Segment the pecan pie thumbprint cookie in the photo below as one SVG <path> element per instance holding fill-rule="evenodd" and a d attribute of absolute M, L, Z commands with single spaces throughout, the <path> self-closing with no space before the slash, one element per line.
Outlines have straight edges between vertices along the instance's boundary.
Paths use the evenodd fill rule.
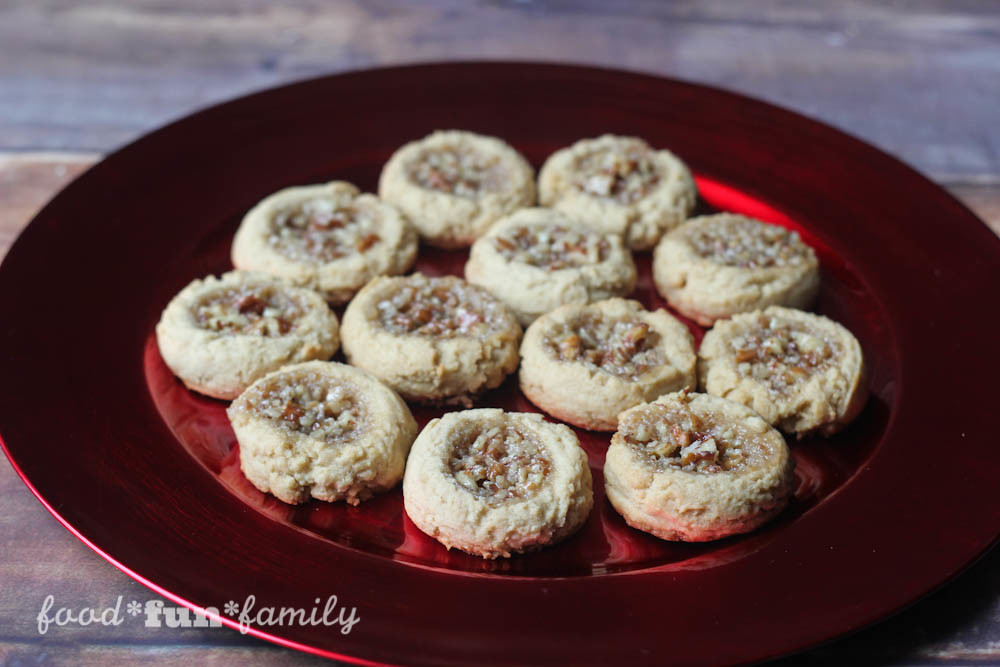
<path fill-rule="evenodd" d="M 383 168 L 379 183 L 379 196 L 401 209 L 413 223 L 426 243 L 442 247 L 467 247 L 500 218 L 520 208 L 533 205 L 535 198 L 534 171 L 528 162 L 513 148 L 500 139 L 463 131 L 437 131 L 423 139 L 406 144 L 395 152 Z"/>
<path fill-rule="evenodd" d="M 233 241 L 232 260 L 236 268 L 266 272 L 286 279 L 294 284 L 318 290 L 332 305 L 346 303 L 363 285 L 376 276 L 402 274 L 412 266 L 417 252 L 418 238 L 415 230 L 398 209 L 370 194 L 363 194 L 351 183 L 338 181 L 320 185 L 292 187 L 280 191 L 264 199 L 245 216 Z"/>
<path fill-rule="evenodd" d="M 344 352 L 350 363 L 368 371 L 385 382 L 409 401 L 469 405 L 476 394 L 499 385 L 516 368 L 522 331 L 515 317 L 505 305 L 485 290 L 455 277 L 431 277 L 415 274 L 407 277 L 379 278 L 366 285 L 349 305 L 344 315 L 342 329 Z"/>
<path fill-rule="evenodd" d="M 739 215 L 725 213 L 691 219 L 663 236 L 654 253 L 653 274 L 657 290 L 676 310 L 704 326 L 711 326 L 717 319 L 774 305 L 806 308 L 814 301 L 819 287 L 819 265 L 815 252 L 803 242 L 797 232 Z"/>
<path fill-rule="evenodd" d="M 553 416 L 583 428 L 604 431 L 615 431 L 619 413 L 633 406 L 650 401 L 663 394 L 695 387 L 696 358 L 691 335 L 686 326 L 663 310 L 647 311 L 636 301 L 615 298 L 588 305 L 565 305 L 539 318 L 528 328 L 520 351 L 522 359 L 519 378 L 522 391 L 531 402 Z"/>
<path fill-rule="evenodd" d="M 408 460 L 403 485 L 404 507 L 411 520 L 424 532 L 448 547 L 486 558 L 506 557 L 561 541 L 576 531 L 585 521 L 593 505 L 592 480 L 586 457 L 573 431 L 564 425 L 546 422 L 540 414 L 508 413 L 494 407 L 449 413 L 430 422 L 419 435 Z"/>
<path fill-rule="evenodd" d="M 217 278 L 211 276 L 192 282 L 174 297 L 166 307 L 156 328 L 158 347 L 167 366 L 191 389 L 216 398 L 232 399 L 260 377 L 286 364 L 316 359 L 328 359 L 337 351 L 339 343 L 337 318 L 315 291 L 294 287 L 270 275 L 235 270 Z"/>
<path fill-rule="evenodd" d="M 551 155 L 542 167 L 539 176 L 539 200 L 542 205 L 549 206 L 602 231 L 621 234 L 628 246 L 635 250 L 652 249 L 664 232 L 680 224 L 694 208 L 697 192 L 690 170 L 677 156 L 666 150 L 655 150 L 640 138 L 608 135 L 592 139 L 584 139 Z"/>
<path fill-rule="evenodd" d="M 751 531 L 778 514 L 786 505 L 794 489 L 794 461 L 781 434 L 750 409 L 738 403 L 705 394 L 679 392 L 660 397 L 654 402 L 634 407 L 620 416 L 620 423 L 607 452 L 604 470 L 607 498 L 630 526 L 667 540 L 706 541 Z"/>
<path fill-rule="evenodd" d="M 314 361 L 285 367 L 258 380 L 231 404 L 227 413 L 238 441 L 241 467 L 247 478 L 260 490 L 291 504 L 301 503 L 313 498 L 328 501 L 342 500 L 354 505 L 396 485 L 402 477 L 408 452 L 417 432 L 417 425 L 406 405 L 395 392 L 364 371 L 339 363 Z"/>
<path fill-rule="evenodd" d="M 565 304 L 585 304 L 630 293 L 635 287 L 637 276 L 631 254 L 618 235 L 590 229 L 551 209 L 530 208 L 519 211 L 495 224 L 487 233 L 473 244 L 465 271 L 466 280 L 485 288 L 508 305 L 525 327 L 539 316 Z"/>
<path fill-rule="evenodd" d="M 868 397 L 867 371 L 859 342 L 845 327 L 825 317 L 789 308 L 773 306 L 761 311 L 736 315 L 732 319 L 719 321 L 705 336 L 699 351 L 699 384 L 705 391 L 749 406 L 784 433 L 801 435 L 813 432 L 829 436 L 842 429 L 859 414 Z"/>

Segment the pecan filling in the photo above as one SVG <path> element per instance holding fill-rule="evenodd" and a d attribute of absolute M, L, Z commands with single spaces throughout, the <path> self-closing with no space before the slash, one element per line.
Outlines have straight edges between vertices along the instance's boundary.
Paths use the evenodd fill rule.
<path fill-rule="evenodd" d="M 767 385 L 773 392 L 781 393 L 829 367 L 839 352 L 839 346 L 834 342 L 824 338 L 822 334 L 801 323 L 780 321 L 762 314 L 758 316 L 754 325 L 741 335 L 735 336 L 730 342 L 740 375 L 753 379 Z"/>
<path fill-rule="evenodd" d="M 238 286 L 218 291 L 202 299 L 194 308 L 194 318 L 201 328 L 229 334 L 273 337 L 287 334 L 294 328 L 296 321 L 303 313 L 303 307 L 293 298 L 281 290 L 268 286 Z"/>
<path fill-rule="evenodd" d="M 503 178 L 502 170 L 497 159 L 482 154 L 477 150 L 467 147 L 454 147 L 443 149 L 429 149 L 424 151 L 409 165 L 408 172 L 410 179 L 421 187 L 467 198 L 474 199 L 487 192 L 500 190 Z"/>
<path fill-rule="evenodd" d="M 455 446 L 448 461 L 448 467 L 458 484 L 477 497 L 494 502 L 502 502 L 510 499 L 530 497 L 540 489 L 550 471 L 551 463 L 540 444 L 533 438 L 506 424 L 496 424 L 470 434 L 466 439 Z"/>
<path fill-rule="evenodd" d="M 272 218 L 267 243 L 277 252 L 293 260 L 311 262 L 327 263 L 358 252 L 365 252 L 381 240 L 377 232 L 377 226 L 372 212 L 352 206 L 338 206 L 332 199 L 316 198 L 281 211 Z"/>
<path fill-rule="evenodd" d="M 562 225 L 524 225 L 506 230 L 493 239 L 495 249 L 508 261 L 522 263 L 552 271 L 602 262 L 607 259 L 610 248 L 609 242 L 602 235 L 583 229 L 571 229 Z"/>
<path fill-rule="evenodd" d="M 503 329 L 509 317 L 499 302 L 485 292 L 453 277 L 429 278 L 418 275 L 408 279 L 400 285 L 392 295 L 379 301 L 376 306 L 379 322 L 384 329 L 392 333 L 426 335 L 448 338 L 461 336 L 472 337 L 482 337 Z"/>
<path fill-rule="evenodd" d="M 353 390 L 320 373 L 311 372 L 280 376 L 268 385 L 256 388 L 247 403 L 250 409 L 272 420 L 289 431 L 331 442 L 342 441 L 355 437 L 364 426 L 362 406 Z"/>
<path fill-rule="evenodd" d="M 698 255 L 719 264 L 752 269 L 757 268 L 796 266 L 806 261 L 810 254 L 810 249 L 802 242 L 798 233 L 776 226 L 741 218 L 717 220 L 695 227 L 689 236 L 690 243 Z"/>
<path fill-rule="evenodd" d="M 620 376 L 634 379 L 650 369 L 665 363 L 665 356 L 659 346 L 661 336 L 638 318 L 608 319 L 602 316 L 586 315 L 568 323 L 560 323 L 547 333 L 545 341 L 550 353 L 557 359 L 569 362 L 583 363 L 590 367 Z"/>
<path fill-rule="evenodd" d="M 749 459 L 749 438 L 753 437 L 740 424 L 718 424 L 708 416 L 695 414 L 685 399 L 670 403 L 654 403 L 630 412 L 620 420 L 619 431 L 627 445 L 655 470 L 663 471 L 669 468 L 690 472 L 711 473 L 739 470 L 747 464 Z"/>
<path fill-rule="evenodd" d="M 588 194 L 616 201 L 622 204 L 630 204 L 639 200 L 649 193 L 660 180 L 660 174 L 653 160 L 651 148 L 640 142 L 632 142 L 626 145 L 594 152 L 583 157 L 578 164 L 577 188 Z"/>

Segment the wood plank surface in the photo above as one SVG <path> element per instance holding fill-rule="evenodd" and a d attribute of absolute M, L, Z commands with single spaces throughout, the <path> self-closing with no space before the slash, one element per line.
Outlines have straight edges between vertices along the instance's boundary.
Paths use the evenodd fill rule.
<path fill-rule="evenodd" d="M 198 107 L 281 82 L 359 67 L 447 59 L 528 59 L 577 62 L 633 69 L 701 81 L 775 101 L 860 135 L 938 179 L 995 182 L 1000 172 L 1000 140 L 995 130 L 1000 89 L 1000 3 L 985 1 L 910 0 L 901 2 L 715 1 L 658 1 L 432 0 L 419 3 L 381 0 L 267 2 L 263 0 L 115 0 L 91 4 L 71 0 L 5 0 L 0 13 L 0 149 L 105 152 L 147 130 Z"/>

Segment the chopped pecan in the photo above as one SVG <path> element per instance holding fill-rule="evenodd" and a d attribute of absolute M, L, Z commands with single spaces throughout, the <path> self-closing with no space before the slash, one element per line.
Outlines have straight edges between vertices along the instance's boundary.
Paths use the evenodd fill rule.
<path fill-rule="evenodd" d="M 508 260 L 553 271 L 606 261 L 611 245 L 601 234 L 584 228 L 573 228 L 560 224 L 527 224 L 504 230 L 493 239 L 496 250 Z"/>
<path fill-rule="evenodd" d="M 311 262 L 331 262 L 355 252 L 363 252 L 380 239 L 375 232 L 378 228 L 378 214 L 374 209 L 334 200 L 323 196 L 317 196 L 274 214 L 270 221 L 267 243 L 275 251 L 293 260 Z"/>
<path fill-rule="evenodd" d="M 380 239 L 379 235 L 373 233 L 369 233 L 364 236 L 357 242 L 356 247 L 357 251 L 363 252 L 367 250 L 377 243 Z"/>
<path fill-rule="evenodd" d="M 550 471 L 551 463 L 535 439 L 521 432 L 511 425 L 487 425 L 480 432 L 470 433 L 466 441 L 458 443 L 452 451 L 448 464 L 454 478 L 465 489 L 476 496 L 490 502 L 502 502 L 509 499 L 526 497 L 538 492 Z"/>
<path fill-rule="evenodd" d="M 691 433 L 678 424 L 671 424 L 671 437 L 673 438 L 673 442 L 677 444 L 681 447 L 685 447 L 689 445 L 691 441 Z"/>
<path fill-rule="evenodd" d="M 248 293 L 240 297 L 236 304 L 237 310 L 243 314 L 252 313 L 258 315 L 262 314 L 266 306 L 266 302 L 257 295 L 253 293 Z"/>
<path fill-rule="evenodd" d="M 579 336 L 575 334 L 571 334 L 563 338 L 559 343 L 559 349 L 561 357 L 565 360 L 574 360 L 578 357 L 580 352 L 581 340 Z"/>
<path fill-rule="evenodd" d="M 295 403 L 288 403 L 285 407 L 281 414 L 281 418 L 287 421 L 297 422 L 301 417 L 305 415 L 305 411 L 302 407 Z"/>
<path fill-rule="evenodd" d="M 546 334 L 546 344 L 557 359 L 587 363 L 609 373 L 627 377 L 637 377 L 665 361 L 664 354 L 659 344 L 660 338 L 646 322 L 634 317 L 619 319 L 607 319 L 601 315 L 588 313 L 571 322 L 560 323 Z"/>
<path fill-rule="evenodd" d="M 720 264 L 748 268 L 759 268 L 802 264 L 812 252 L 801 240 L 798 233 L 783 228 L 740 216 L 720 215 L 690 229 L 687 235 L 689 244 L 698 255 Z"/>

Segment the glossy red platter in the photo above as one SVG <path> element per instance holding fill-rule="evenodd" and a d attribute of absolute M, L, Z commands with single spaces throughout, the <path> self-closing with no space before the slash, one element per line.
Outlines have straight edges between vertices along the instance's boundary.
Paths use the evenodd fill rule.
<path fill-rule="evenodd" d="M 161 129 L 108 157 L 61 192 L 23 232 L 0 268 L 1 374 L 8 386 L 0 410 L 0 435 L 9 458 L 32 491 L 67 528 L 125 572 L 179 603 L 198 608 L 256 596 L 258 606 L 310 608 L 315 598 L 335 594 L 361 617 L 350 633 L 312 625 L 251 627 L 255 635 L 299 649 L 358 662 L 469 664 L 718 663 L 757 660 L 795 651 L 877 621 L 948 580 L 991 545 L 1000 531 L 1000 456 L 990 424 L 995 398 L 997 308 L 987 305 L 1000 291 L 1000 241 L 960 203 L 902 163 L 829 127 L 752 99 L 692 84 L 611 70 L 530 64 L 451 64 L 372 70 L 299 83 L 213 107 Z M 467 128 L 507 138 L 537 166 L 556 148 L 604 132 L 635 134 L 680 153 L 698 175 L 702 211 L 734 210 L 797 228 L 821 255 L 823 286 L 817 310 L 847 325 L 859 337 L 872 368 L 872 398 L 856 423 L 834 439 L 794 442 L 798 484 L 793 505 L 777 521 L 751 535 L 698 546 L 663 542 L 628 528 L 603 497 L 601 467 L 608 437 L 579 432 L 595 475 L 596 509 L 579 534 L 555 548 L 490 563 L 442 548 L 404 517 L 399 489 L 355 508 L 316 502 L 293 508 L 257 492 L 242 476 L 223 404 L 188 392 L 168 373 L 156 349 L 153 327 L 168 299 L 194 277 L 227 270 L 229 243 L 243 213 L 260 198 L 283 186 L 343 178 L 373 191 L 381 165 L 398 145 L 438 128 Z M 465 253 L 422 250 L 418 268 L 429 273 L 461 273 Z M 479 403 L 532 411 L 510 380 Z M 648 253 L 638 258 L 643 278 L 634 296 L 653 308 L 664 306 L 650 286 Z M 422 424 L 438 412 L 415 410 Z"/>

